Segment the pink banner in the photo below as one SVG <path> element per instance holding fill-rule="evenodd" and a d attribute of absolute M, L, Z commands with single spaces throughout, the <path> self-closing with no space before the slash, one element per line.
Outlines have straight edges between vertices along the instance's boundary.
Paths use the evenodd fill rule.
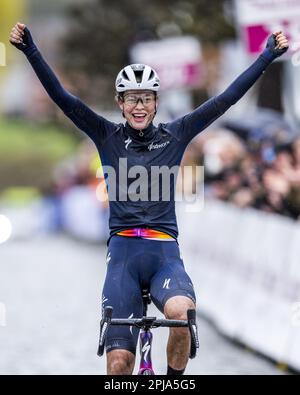
<path fill-rule="evenodd" d="M 263 51 L 265 47 L 267 39 L 271 34 L 275 32 L 274 29 L 275 24 L 271 25 L 270 23 L 269 25 L 265 24 L 266 25 L 260 24 L 262 25 L 243 26 L 243 35 L 246 41 L 247 51 L 251 54 L 257 54 Z M 291 33 L 296 31 L 295 24 L 299 24 L 298 29 L 300 28 L 300 21 L 295 22 L 287 21 L 281 21 L 277 24 L 290 40 L 290 53 L 292 53 L 295 49 L 296 51 L 297 43 L 300 39 L 300 36 L 296 37 Z"/>

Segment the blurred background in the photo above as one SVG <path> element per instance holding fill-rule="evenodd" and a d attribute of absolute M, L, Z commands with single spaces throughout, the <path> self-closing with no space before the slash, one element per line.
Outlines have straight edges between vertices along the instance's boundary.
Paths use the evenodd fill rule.
<path fill-rule="evenodd" d="M 105 245 L 108 235 L 108 205 L 106 199 L 99 195 L 101 164 L 95 147 L 63 114 L 48 98 L 23 54 L 8 44 L 9 33 L 17 21 L 27 24 L 39 48 L 66 88 L 83 100 L 98 113 L 116 122 L 123 122 L 114 100 L 114 82 L 119 69 L 130 63 L 146 63 L 157 69 L 162 79 L 161 103 L 156 122 L 165 122 L 187 113 L 211 97 L 221 92 L 256 59 L 265 47 L 268 36 L 274 31 L 283 30 L 291 41 L 289 53 L 271 65 L 251 91 L 225 115 L 191 143 L 182 165 L 205 166 L 205 209 L 195 215 L 187 212 L 184 201 L 178 204 L 178 214 L 181 230 L 181 243 L 187 267 L 196 285 L 205 346 L 201 358 L 192 365 L 190 373 L 260 374 L 278 374 L 276 365 L 300 371 L 300 270 L 299 266 L 300 240 L 300 57 L 300 0 L 213 0 L 168 0 L 162 1 L 130 0 L 54 0 L 47 2 L 32 0 L 0 0 L 0 351 L 0 374 L 15 373 L 104 373 L 104 361 L 100 364 L 94 356 L 100 310 L 101 287 L 105 274 Z M 272 365 L 250 353 L 249 349 L 271 360 Z M 227 343 L 220 333 L 248 349 Z M 194 176 L 189 193 L 202 181 Z M 163 372 L 164 361 L 157 354 Z"/>

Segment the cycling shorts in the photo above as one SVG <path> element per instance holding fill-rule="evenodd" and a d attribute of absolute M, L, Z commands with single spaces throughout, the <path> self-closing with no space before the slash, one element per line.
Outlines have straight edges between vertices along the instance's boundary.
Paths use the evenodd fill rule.
<path fill-rule="evenodd" d="M 113 306 L 113 318 L 141 318 L 143 314 L 143 307 L 142 290 L 146 288 L 150 291 L 152 301 L 163 314 L 166 301 L 175 296 L 186 296 L 196 304 L 196 299 L 193 284 L 185 270 L 183 262 L 180 256 L 180 250 L 177 242 L 169 243 L 138 238 L 118 236 L 113 236 L 109 244 L 107 259 L 107 273 L 102 296 L 103 308 Z M 106 347 L 107 352 L 118 349 L 127 350 L 135 354 L 138 340 L 139 330 L 135 328 L 118 326 L 110 326 L 108 333 Z"/>

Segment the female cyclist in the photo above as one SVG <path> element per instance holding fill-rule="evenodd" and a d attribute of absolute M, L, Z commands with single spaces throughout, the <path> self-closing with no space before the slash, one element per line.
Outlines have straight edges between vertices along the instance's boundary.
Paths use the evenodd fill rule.
<path fill-rule="evenodd" d="M 148 183 L 136 184 L 139 174 L 149 181 L 152 168 L 168 168 L 179 167 L 185 151 L 190 141 L 241 99 L 265 71 L 272 61 L 286 52 L 288 48 L 288 40 L 282 32 L 277 32 L 269 37 L 266 49 L 250 67 L 221 94 L 211 99 L 189 114 L 174 121 L 156 126 L 153 123 L 157 110 L 160 85 L 159 77 L 151 67 L 140 64 L 127 66 L 119 74 L 116 81 L 117 102 L 126 120 L 126 124 L 115 124 L 98 115 L 80 100 L 64 89 L 36 46 L 28 28 L 23 23 L 17 23 L 12 30 L 9 41 L 17 48 L 24 53 L 48 94 L 74 124 L 91 138 L 98 150 L 103 166 L 112 168 L 115 172 L 115 198 L 110 199 L 110 225 L 111 235 L 108 245 L 107 266 L 107 274 L 103 292 L 103 306 L 112 306 L 115 314 L 118 318 L 141 317 L 143 308 L 142 289 L 149 289 L 153 302 L 168 319 L 187 320 L 187 310 L 196 308 L 196 299 L 192 282 L 185 270 L 177 241 L 178 231 L 175 210 L 175 181 L 171 185 L 167 199 L 159 176 Z M 106 348 L 108 374 L 132 374 L 134 367 L 138 330 L 120 327 L 110 327 Z M 171 329 L 167 350 L 169 375 L 183 375 L 188 362 L 190 346 L 190 337 L 188 329 Z M 134 190 L 134 185 L 139 185 L 139 193 Z M 114 189 L 109 180 L 109 190 Z M 158 193 L 153 195 L 153 188 Z M 132 180 L 128 188 L 128 180 Z"/>

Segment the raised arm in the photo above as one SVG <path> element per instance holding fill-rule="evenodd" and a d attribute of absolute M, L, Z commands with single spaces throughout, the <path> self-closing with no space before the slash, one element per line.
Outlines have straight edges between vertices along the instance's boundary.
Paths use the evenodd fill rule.
<path fill-rule="evenodd" d="M 24 53 L 32 66 L 37 76 L 50 97 L 69 118 L 73 121 L 76 126 L 87 134 L 99 147 L 113 129 L 113 124 L 103 118 L 94 112 L 80 100 L 64 89 L 52 70 L 46 62 L 35 44 L 29 30 L 24 24 L 18 23 L 12 30 L 10 37 L 10 42 L 17 48 Z"/>
<path fill-rule="evenodd" d="M 278 57 L 282 56 L 288 49 L 288 41 L 282 32 L 277 32 L 269 37 L 266 49 L 252 65 L 241 75 L 221 94 L 209 100 L 194 111 L 186 116 L 167 125 L 180 139 L 188 142 L 192 140 L 195 136 L 206 128 L 227 111 L 230 107 L 238 102 L 248 91 L 255 83 L 265 71 L 270 64 Z"/>

